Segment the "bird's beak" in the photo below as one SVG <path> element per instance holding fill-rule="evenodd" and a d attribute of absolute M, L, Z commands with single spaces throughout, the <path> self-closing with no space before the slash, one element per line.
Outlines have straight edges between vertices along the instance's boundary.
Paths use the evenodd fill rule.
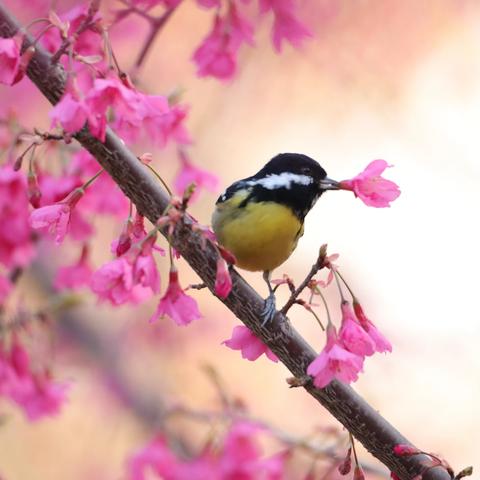
<path fill-rule="evenodd" d="M 336 190 L 340 189 L 340 183 L 327 177 L 323 178 L 319 183 L 322 190 Z"/>

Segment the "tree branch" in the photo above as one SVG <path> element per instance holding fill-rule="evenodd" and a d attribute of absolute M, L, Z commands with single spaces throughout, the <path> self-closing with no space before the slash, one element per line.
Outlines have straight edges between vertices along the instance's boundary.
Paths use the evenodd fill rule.
<path fill-rule="evenodd" d="M 325 389 L 317 389 L 310 383 L 303 387 L 339 421 L 374 455 L 402 480 L 409 480 L 423 470 L 422 461 L 427 457 L 397 457 L 393 452 L 394 445 L 411 443 L 390 424 L 349 386 L 333 380 Z M 94 137 L 84 128 L 74 136 L 98 161 L 117 183 L 123 191 L 135 204 L 138 210 L 154 223 L 169 203 L 169 197 L 138 159 L 112 131 L 108 128 L 104 144 Z M 270 348 L 296 377 L 304 376 L 308 365 L 315 359 L 316 353 L 291 325 L 287 318 L 280 313 L 266 326 L 262 328 L 260 319 L 264 301 L 234 269 L 232 273 L 233 288 L 231 294 L 222 302 Z M 204 249 L 198 235 L 194 233 L 186 222 L 179 225 L 172 239 L 172 244 L 192 267 L 213 294 L 216 269 L 216 252 L 208 242 Z M 53 105 L 61 98 L 65 84 L 65 73 L 61 66 L 52 64 L 50 55 L 37 45 L 37 50 L 28 67 L 27 74 Z M 20 25 L 0 2 L 0 37 L 11 37 L 19 30 Z M 438 467 L 425 472 L 423 480 L 451 480 L 450 474 L 445 469 Z M 31 43 L 32 39 L 27 37 L 26 42 Z"/>

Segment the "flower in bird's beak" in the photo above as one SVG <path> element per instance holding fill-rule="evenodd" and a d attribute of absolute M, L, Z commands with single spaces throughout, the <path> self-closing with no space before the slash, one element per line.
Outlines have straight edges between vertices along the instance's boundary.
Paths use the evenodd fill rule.
<path fill-rule="evenodd" d="M 351 191 L 367 205 L 379 208 L 389 207 L 391 202 L 395 200 L 400 194 L 400 189 L 395 183 L 382 177 L 381 175 L 387 167 L 390 167 L 385 160 L 374 160 L 366 167 L 364 171 L 351 179 L 339 182 L 339 188 L 345 190 Z"/>

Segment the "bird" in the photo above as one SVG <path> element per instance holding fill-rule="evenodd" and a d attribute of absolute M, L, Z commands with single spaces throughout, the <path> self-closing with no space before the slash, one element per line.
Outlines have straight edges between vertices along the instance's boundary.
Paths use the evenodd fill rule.
<path fill-rule="evenodd" d="M 276 312 L 275 291 L 271 284 L 271 272 L 286 261 L 295 249 L 299 238 L 303 235 L 305 218 L 318 199 L 326 190 L 339 190 L 339 183 L 327 177 L 327 173 L 318 162 L 306 155 L 295 153 L 281 153 L 272 158 L 254 175 L 234 182 L 218 197 L 212 217 L 212 227 L 219 244 L 234 255 L 236 261 L 235 266 L 248 271 L 262 271 L 269 293 L 262 312 L 263 326 L 274 317 Z"/>

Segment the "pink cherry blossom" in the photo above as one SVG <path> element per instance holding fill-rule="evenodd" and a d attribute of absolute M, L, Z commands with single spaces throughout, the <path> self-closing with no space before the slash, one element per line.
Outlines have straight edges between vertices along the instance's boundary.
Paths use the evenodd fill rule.
<path fill-rule="evenodd" d="M 167 480 L 173 480 L 177 479 L 180 466 L 176 456 L 170 450 L 165 440 L 161 437 L 157 437 L 146 446 L 133 455 L 129 460 L 127 465 L 128 473 L 128 480 L 147 480 L 150 476 L 148 472 L 154 472 L 158 478 L 163 478 Z"/>
<path fill-rule="evenodd" d="M 84 56 L 93 55 L 102 55 L 103 53 L 101 38 L 99 34 L 100 30 L 90 29 L 85 30 L 81 33 L 77 34 L 78 29 L 83 22 L 87 14 L 88 8 L 88 4 L 75 5 L 75 6 L 69 10 L 59 15 L 59 19 L 67 26 L 67 36 L 74 40 L 73 45 L 75 52 Z M 40 41 L 47 50 L 52 53 L 56 52 L 60 46 L 62 39 L 58 28 L 51 28 L 42 36 Z M 97 12 L 92 20 L 96 23 L 101 22 L 101 14 Z"/>
<path fill-rule="evenodd" d="M 16 39 L 12 38 L 0 38 L 0 83 L 11 85 L 15 83 L 19 72 L 20 62 L 20 48 Z"/>
<path fill-rule="evenodd" d="M 382 335 L 373 323 L 366 317 L 360 304 L 355 300 L 353 304 L 355 314 L 360 324 L 363 328 L 368 334 L 373 341 L 375 345 L 375 351 L 380 352 L 378 353 L 391 352 L 392 350 L 392 346 L 390 342 Z"/>
<path fill-rule="evenodd" d="M 88 261 L 88 247 L 85 245 L 82 250 L 79 260 L 74 265 L 60 267 L 57 272 L 54 284 L 56 289 L 60 290 L 67 289 L 77 289 L 81 287 L 89 285 L 92 274 L 92 269 Z"/>
<path fill-rule="evenodd" d="M 133 273 L 133 265 L 123 256 L 106 263 L 93 273 L 90 284 L 92 291 L 98 295 L 100 299 L 109 301 L 114 305 L 119 305 L 127 302 L 131 300 L 132 290 L 134 286 Z"/>
<path fill-rule="evenodd" d="M 10 165 L 4 165 L 0 170 L 0 216 L 2 220 L 0 227 L 0 262 L 8 268 L 18 266 L 26 266 L 30 261 L 34 252 L 31 237 L 31 229 L 29 223 L 29 207 L 27 187 L 27 182 L 23 173 L 19 171 L 14 171 Z"/>
<path fill-rule="evenodd" d="M 227 15 L 223 17 L 217 14 L 214 20 L 213 27 L 209 35 L 204 39 L 202 43 L 193 54 L 193 59 L 197 66 L 197 75 L 201 77 L 206 76 L 212 76 L 222 80 L 228 80 L 232 78 L 236 71 L 236 66 L 238 50 L 242 43 L 253 44 L 253 27 L 245 18 L 241 16 L 235 4 L 231 2 Z"/>
<path fill-rule="evenodd" d="M 49 115 L 52 121 L 52 127 L 57 124 L 61 125 L 64 130 L 69 133 L 75 133 L 83 127 L 88 119 L 89 109 L 85 102 L 74 97 L 71 93 L 67 92 L 49 113 Z"/>
<path fill-rule="evenodd" d="M 90 129 L 94 135 L 103 140 L 105 135 L 106 115 L 108 109 L 113 108 L 116 114 L 113 127 L 129 141 L 133 142 L 138 140 L 141 133 L 146 132 L 150 140 L 164 147 L 170 139 L 180 144 L 187 144 L 192 141 L 184 123 L 188 110 L 184 105 L 170 106 L 167 97 L 160 95 L 146 95 L 135 89 L 129 81 L 122 82 L 116 77 L 103 79 L 96 79 L 92 88 L 88 94 L 86 100 L 90 113 L 88 120 Z"/>
<path fill-rule="evenodd" d="M 229 272 L 228 267 L 225 261 L 221 256 L 217 261 L 217 268 L 215 286 L 215 293 L 221 298 L 226 298 L 229 294 L 232 288 L 232 284 L 231 277 Z"/>
<path fill-rule="evenodd" d="M 160 278 L 157 266 L 153 256 L 150 252 L 149 254 L 142 254 L 137 257 L 134 264 L 133 275 L 134 283 L 150 288 L 153 293 L 157 293 L 160 289 Z"/>
<path fill-rule="evenodd" d="M 70 220 L 71 208 L 67 203 L 56 204 L 38 208 L 31 213 L 30 222 L 32 228 L 46 231 L 55 237 L 55 242 L 58 246 L 62 242 L 66 235 Z"/>
<path fill-rule="evenodd" d="M 190 201 L 194 201 L 198 196 L 201 189 L 206 189 L 212 192 L 216 191 L 219 183 L 218 177 L 208 171 L 195 166 L 184 152 L 180 153 L 181 168 L 174 181 L 174 188 L 176 193 L 181 196 L 189 185 L 195 184 L 195 190 Z"/>
<path fill-rule="evenodd" d="M 233 329 L 231 338 L 223 342 L 226 346 L 234 350 L 240 350 L 243 358 L 253 361 L 260 357 L 264 353 L 268 358 L 274 362 L 278 362 L 278 357 L 248 328 L 245 326 L 237 326 Z"/>
<path fill-rule="evenodd" d="M 375 351 L 375 343 L 365 330 L 359 324 L 349 303 L 345 301 L 341 303 L 342 317 L 342 323 L 339 332 L 339 340 L 347 350 L 360 356 L 371 356 Z"/>
<path fill-rule="evenodd" d="M 307 368 L 307 374 L 314 377 L 313 383 L 318 388 L 324 388 L 334 379 L 340 380 L 346 383 L 357 381 L 359 372 L 361 372 L 363 367 L 363 358 L 347 350 L 338 342 L 336 329 L 332 324 L 327 327 L 327 340 L 326 345 L 322 351 Z"/>
<path fill-rule="evenodd" d="M 304 40 L 312 36 L 311 31 L 297 19 L 295 12 L 296 8 L 296 4 L 295 0 L 260 0 L 260 12 L 272 11 L 274 18 L 274 23 L 272 31 L 272 40 L 275 48 L 279 53 L 282 49 L 282 44 L 285 40 L 296 48 L 300 47 Z"/>
<path fill-rule="evenodd" d="M 390 206 L 390 202 L 394 201 L 400 194 L 399 187 L 393 182 L 380 176 L 389 165 L 383 160 L 373 160 L 365 169 L 365 170 L 352 179 L 340 182 L 340 187 L 345 190 L 349 190 L 354 192 L 355 196 L 360 198 L 366 205 L 381 208 Z"/>
<path fill-rule="evenodd" d="M 46 416 L 56 415 L 66 400 L 66 393 L 69 388 L 69 384 L 53 382 L 47 372 L 32 372 L 28 353 L 15 337 L 12 343 L 10 352 L 4 351 L 0 343 L 0 395 L 8 398 L 21 407 L 29 420 L 34 421 Z"/>
<path fill-rule="evenodd" d="M 159 304 L 156 311 L 150 320 L 152 322 L 165 315 L 169 316 L 178 325 L 183 326 L 188 324 L 194 320 L 201 317 L 196 301 L 191 297 L 185 294 L 179 283 L 177 270 L 173 267 L 170 271 L 169 276 L 169 284 L 166 291 Z"/>

